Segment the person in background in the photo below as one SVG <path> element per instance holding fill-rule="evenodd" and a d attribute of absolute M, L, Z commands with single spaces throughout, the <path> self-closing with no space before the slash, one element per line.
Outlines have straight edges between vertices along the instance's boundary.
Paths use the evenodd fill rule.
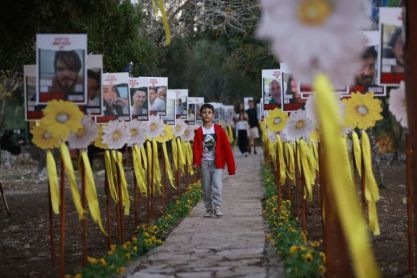
<path fill-rule="evenodd" d="M 246 158 L 248 154 L 248 144 L 249 128 L 249 124 L 245 113 L 240 113 L 238 117 L 238 121 L 236 123 L 235 129 L 237 141 L 238 143 L 238 147 L 242 155 L 243 154 Z"/>
<path fill-rule="evenodd" d="M 259 137 L 259 127 L 260 127 L 256 108 L 255 103 L 253 100 L 249 100 L 248 105 L 249 103 L 249 107 L 246 111 L 247 117 L 248 117 L 249 129 L 249 145 L 248 149 L 249 153 L 251 153 L 252 145 L 253 147 L 253 153 L 257 155 L 256 146 L 256 141 Z"/>

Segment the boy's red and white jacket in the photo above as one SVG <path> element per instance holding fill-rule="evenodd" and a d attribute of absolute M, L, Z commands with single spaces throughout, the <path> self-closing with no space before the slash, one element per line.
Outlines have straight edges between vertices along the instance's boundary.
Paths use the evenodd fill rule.
<path fill-rule="evenodd" d="M 235 175 L 235 163 L 233 154 L 231 146 L 226 134 L 224 130 L 220 125 L 214 124 L 215 134 L 216 134 L 215 155 L 215 164 L 216 168 L 220 169 L 224 169 L 226 163 L 229 175 Z M 193 164 L 201 167 L 201 162 L 203 154 L 203 135 L 202 126 L 195 131 L 193 146 Z"/>

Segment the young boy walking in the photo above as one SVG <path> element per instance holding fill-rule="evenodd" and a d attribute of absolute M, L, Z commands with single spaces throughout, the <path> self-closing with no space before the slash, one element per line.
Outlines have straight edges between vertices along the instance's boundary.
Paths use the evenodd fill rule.
<path fill-rule="evenodd" d="M 221 206 L 223 201 L 222 194 L 223 185 L 222 182 L 223 170 L 226 163 L 228 169 L 229 175 L 235 175 L 235 163 L 231 146 L 226 134 L 221 126 L 213 123 L 214 115 L 214 107 L 209 104 L 203 104 L 200 109 L 201 118 L 203 122 L 203 126 L 197 129 L 195 133 L 193 147 L 193 167 L 201 167 L 203 194 L 203 199 L 205 203 L 206 212 L 203 217 L 211 217 L 213 213 L 218 217 L 222 216 Z"/>

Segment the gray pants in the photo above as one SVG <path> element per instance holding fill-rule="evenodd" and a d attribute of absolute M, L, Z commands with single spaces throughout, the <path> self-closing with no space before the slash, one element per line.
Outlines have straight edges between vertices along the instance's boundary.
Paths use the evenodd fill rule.
<path fill-rule="evenodd" d="M 202 178 L 203 200 L 204 200 L 206 209 L 211 209 L 214 207 L 221 207 L 223 200 L 222 196 L 222 192 L 223 184 L 222 183 L 223 169 L 215 169 L 215 161 L 202 160 L 201 171 Z"/>

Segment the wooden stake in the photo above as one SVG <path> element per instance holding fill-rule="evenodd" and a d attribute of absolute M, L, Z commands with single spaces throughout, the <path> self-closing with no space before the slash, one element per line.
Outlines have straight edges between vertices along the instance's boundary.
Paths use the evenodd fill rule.
<path fill-rule="evenodd" d="M 83 252 L 82 265 L 85 266 L 87 262 L 87 217 L 85 216 L 82 220 L 82 248 Z M 80 167 L 81 177 L 81 189 L 82 193 L 81 197 L 82 205 L 83 210 L 86 211 L 86 184 L 85 167 L 84 163 L 81 159 Z"/>
<path fill-rule="evenodd" d="M 49 179 L 48 181 L 48 202 L 49 220 L 49 237 L 50 243 L 51 261 L 51 265 L 54 266 L 55 264 L 55 247 L 54 242 L 53 223 L 53 215 L 51 197 L 51 193 Z"/>
<path fill-rule="evenodd" d="M 111 248 L 111 217 L 110 200 L 111 196 L 110 195 L 109 182 L 108 184 L 106 169 L 105 172 L 105 181 L 104 188 L 105 186 L 106 204 L 106 210 L 107 226 L 106 224 L 107 232 L 107 249 L 110 250 Z"/>
<path fill-rule="evenodd" d="M 345 277 L 353 277 L 352 271 L 350 265 L 350 258 L 349 258 L 347 246 L 344 235 L 341 228 L 340 221 L 338 220 L 335 206 L 332 201 L 330 188 L 327 185 L 326 171 L 323 155 L 323 151 L 320 151 L 320 158 L 319 160 L 321 172 L 320 179 L 324 195 L 325 209 L 324 233 L 325 237 L 324 244 L 324 250 L 326 257 L 326 277 L 344 278 Z"/>
<path fill-rule="evenodd" d="M 405 64 L 406 98 L 409 132 L 409 141 L 412 154 L 412 162 L 417 161 L 417 109 L 415 109 L 417 106 L 417 78 L 416 80 L 417 72 L 417 51 L 416 53 L 417 45 L 417 1 L 411 0 L 407 0 L 405 3 L 406 28 L 405 27 L 406 35 L 406 41 L 404 50 Z M 417 191 L 417 184 L 415 181 L 415 175 L 417 172 L 417 163 L 412 163 L 411 179 L 410 182 L 412 189 L 413 211 L 417 211 Z M 414 254 L 417 254 L 417 236 L 414 239 Z M 413 218 L 413 223 L 417 223 L 417 213 L 414 213 Z M 414 270 L 416 269 L 417 263 L 417 256 L 414 256 Z M 413 225 L 414 234 L 417 234 L 417 225 Z"/>
<path fill-rule="evenodd" d="M 408 237 L 408 264 L 409 274 L 415 275 L 414 256 L 415 256 L 414 251 L 414 232 L 413 225 L 414 227 L 413 218 L 413 202 L 414 202 L 413 198 L 412 177 L 413 179 L 412 172 L 413 165 L 412 156 L 412 151 L 409 138 L 407 133 L 406 138 L 406 176 L 407 198 L 407 215 Z"/>
<path fill-rule="evenodd" d="M 64 170 L 65 172 L 64 163 L 61 157 L 60 164 L 60 204 L 61 202 L 60 211 L 60 269 L 59 276 L 62 278 L 65 276 L 65 187 Z"/>

